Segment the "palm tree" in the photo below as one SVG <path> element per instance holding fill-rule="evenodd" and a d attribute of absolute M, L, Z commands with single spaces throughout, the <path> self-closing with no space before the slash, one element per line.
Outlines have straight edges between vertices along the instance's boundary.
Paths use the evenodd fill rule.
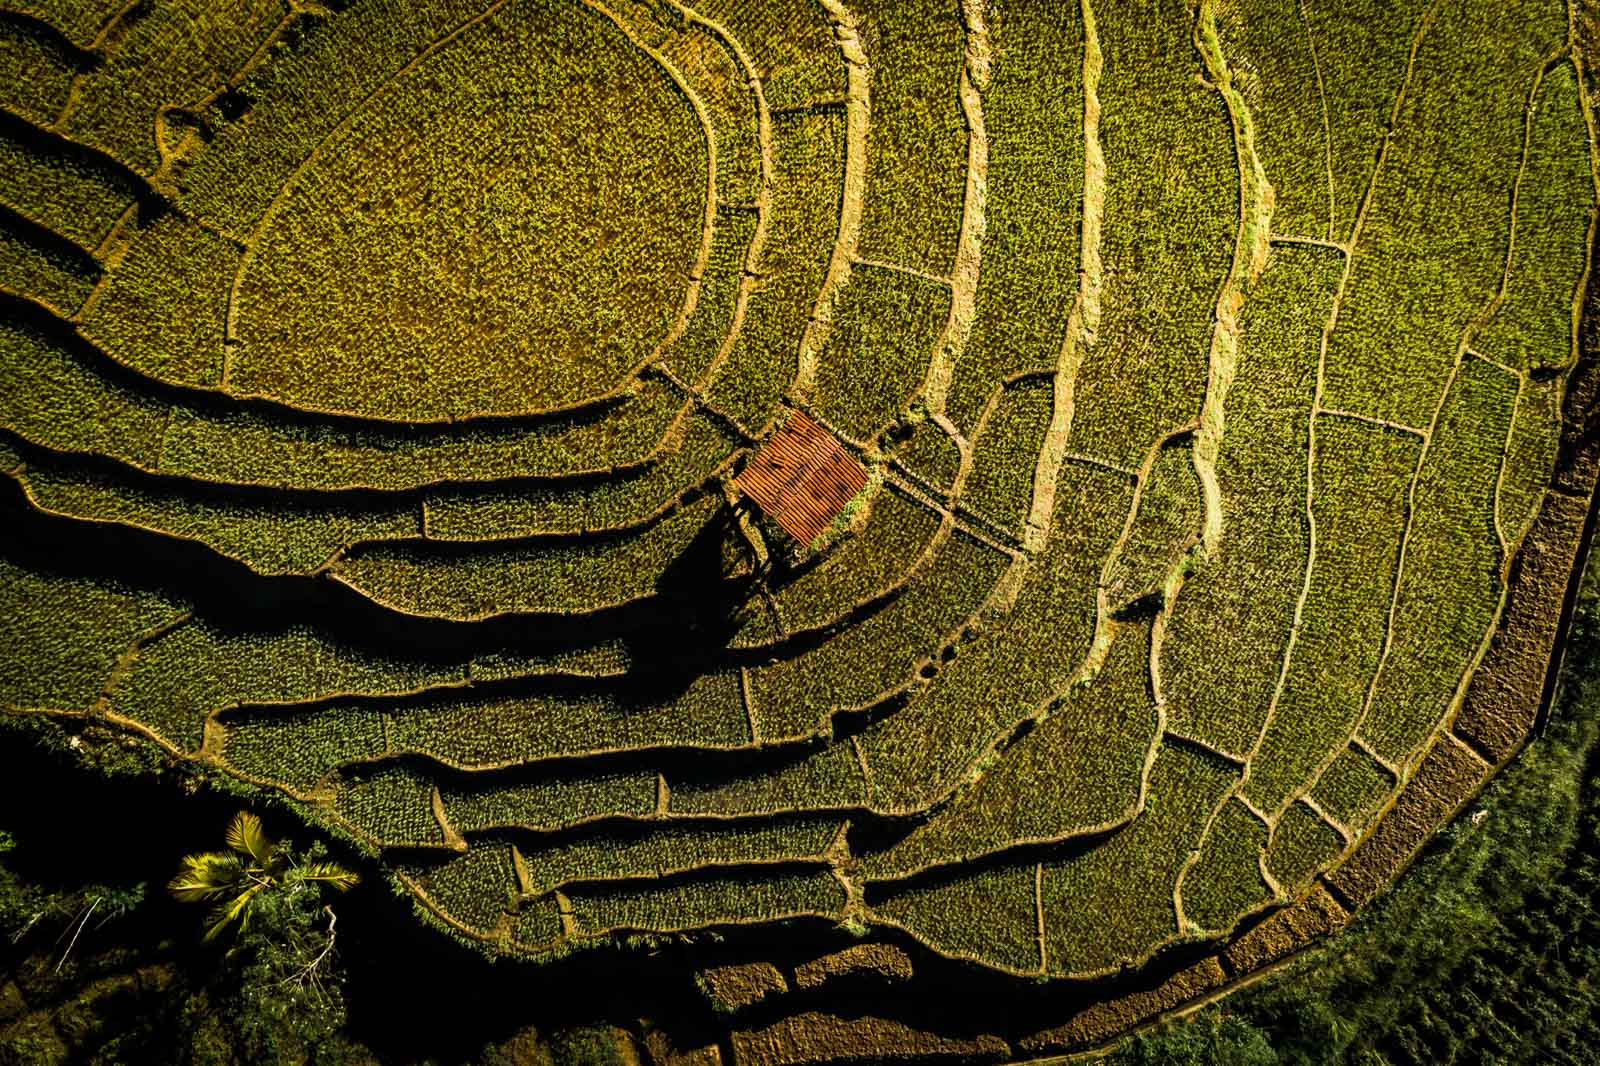
<path fill-rule="evenodd" d="M 236 920 L 240 934 L 248 927 L 252 901 L 263 891 L 286 889 L 305 883 L 324 884 L 342 893 L 358 883 L 359 875 L 333 862 L 318 861 L 297 863 L 289 849 L 281 847 L 265 835 L 260 819 L 247 811 L 238 813 L 227 828 L 225 840 L 229 850 L 185 855 L 182 868 L 168 885 L 168 891 L 182 902 L 212 902 L 211 921 L 203 939 L 212 941 Z"/>

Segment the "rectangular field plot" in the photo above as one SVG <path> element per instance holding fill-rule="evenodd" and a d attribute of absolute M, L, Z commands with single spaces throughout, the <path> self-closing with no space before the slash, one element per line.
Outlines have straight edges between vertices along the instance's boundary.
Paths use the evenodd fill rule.
<path fill-rule="evenodd" d="M 914 576 L 896 599 L 811 652 L 750 671 L 758 735 L 763 741 L 814 734 L 831 710 L 858 706 L 910 682 L 920 662 L 936 653 L 941 642 L 968 619 L 985 600 L 1004 569 L 1005 557 L 958 531 L 951 534 L 939 554 Z"/>
<path fill-rule="evenodd" d="M 786 631 L 794 633 L 837 620 L 842 614 L 869 598 L 886 595 L 906 576 L 941 525 L 938 513 L 893 488 L 886 487 L 876 494 L 865 527 L 851 539 L 833 548 L 819 563 L 774 588 L 774 599 Z"/>
<path fill-rule="evenodd" d="M 846 899 L 843 887 L 830 873 L 825 872 L 780 874 L 762 878 L 743 876 L 687 879 L 644 888 L 626 889 L 587 888 L 570 894 L 576 934 L 581 937 L 597 936 L 612 930 L 663 932 L 724 924 L 775 920 L 786 917 L 839 915 Z"/>
<path fill-rule="evenodd" d="M 1102 561 L 1124 524 L 1131 489 L 1118 475 L 1071 465 L 1062 470 L 1050 538 L 1040 556 L 1025 570 L 1015 605 L 976 638 L 957 646 L 955 655 L 907 706 L 861 736 L 873 786 L 874 808 L 901 812 L 919 809 L 947 795 L 987 749 L 1064 690 L 1091 645 L 1096 617 L 1096 589 Z"/>
<path fill-rule="evenodd" d="M 871 103 L 859 252 L 864 258 L 903 265 L 937 275 L 946 275 L 954 258 L 961 220 L 967 151 L 967 133 L 960 105 L 960 78 L 965 59 L 965 39 L 960 5 L 942 0 L 858 0 L 848 6 L 856 18 L 871 77 Z"/>
<path fill-rule="evenodd" d="M 776 413 L 776 403 L 792 382 L 798 368 L 798 350 L 827 266 L 838 224 L 838 199 L 844 174 L 845 128 L 841 111 L 806 111 L 774 118 L 772 129 L 775 174 L 770 194 L 770 229 L 757 266 L 761 279 L 750 299 L 741 336 L 707 389 L 707 397 L 716 407 L 753 431 L 759 431 Z"/>
<path fill-rule="evenodd" d="M 416 506 L 331 502 L 319 505 L 304 501 L 269 501 L 125 473 L 112 476 L 97 465 L 81 464 L 42 450 L 30 449 L 26 465 L 13 475 L 36 506 L 52 513 L 103 522 L 117 522 L 198 541 L 262 574 L 309 574 L 328 562 L 344 546 L 369 537 L 404 537 L 421 535 Z"/>
<path fill-rule="evenodd" d="M 710 780 L 685 773 L 668 776 L 669 808 L 674 814 L 749 815 L 779 814 L 799 810 L 822 810 L 860 807 L 866 800 L 866 787 L 859 761 L 851 744 L 843 741 L 771 767 Z"/>
<path fill-rule="evenodd" d="M 90 252 L 99 247 L 117 220 L 135 201 L 138 186 L 129 175 L 92 153 L 76 151 L 43 135 L 33 134 L 22 123 L 0 117 L 0 205 Z"/>
<path fill-rule="evenodd" d="M 1314 875 L 1328 865 L 1343 850 L 1345 842 L 1339 833 L 1305 803 L 1293 803 L 1280 817 L 1266 852 L 1266 866 L 1284 892 L 1290 896 L 1298 896 Z"/>
<path fill-rule="evenodd" d="M 899 271 L 857 265 L 833 310 L 833 324 L 819 357 L 813 401 L 817 413 L 851 437 L 869 440 L 906 409 L 913 395 L 921 387 L 949 309 L 951 291 L 945 285 Z"/>
<path fill-rule="evenodd" d="M 1324 397 L 1327 405 L 1420 427 L 1427 426 L 1462 336 L 1499 287 L 1510 234 L 1510 198 L 1521 156 L 1525 98 L 1545 55 L 1562 40 L 1566 28 L 1561 5 L 1553 0 L 1484 4 L 1469 0 L 1448 0 L 1424 31 L 1382 171 L 1378 173 L 1342 306 L 1339 325 L 1330 341 Z"/>
<path fill-rule="evenodd" d="M 1323 772 L 1310 792 L 1311 798 L 1327 813 L 1358 835 L 1396 787 L 1396 781 L 1371 756 L 1351 746 L 1341 752 Z"/>
<path fill-rule="evenodd" d="M 1596 194 L 1576 75 L 1572 66 L 1563 62 L 1547 72 L 1535 99 L 1524 167 L 1517 189 L 1514 246 L 1505 299 L 1485 328 L 1474 337 L 1474 347 L 1491 358 L 1520 370 L 1565 367 L 1575 356 L 1574 296 L 1590 254 L 1587 239 L 1588 220 Z"/>
<path fill-rule="evenodd" d="M 433 783 L 427 778 L 406 766 L 387 767 L 340 780 L 334 792 L 333 813 L 350 829 L 381 847 L 409 846 L 444 847 L 447 843 L 432 808 Z"/>
<path fill-rule="evenodd" d="M 1230 800 L 1217 811 L 1201 843 L 1198 855 L 1182 876 L 1179 892 L 1184 917 L 1191 930 L 1225 931 L 1232 928 L 1241 917 L 1272 900 L 1273 894 L 1261 872 L 1262 853 L 1268 842 L 1268 828 L 1241 803 Z"/>
<path fill-rule="evenodd" d="M 1133 957 L 1143 957 L 1176 935 L 1175 881 L 1182 859 L 1199 841 L 1204 825 L 1238 774 L 1235 769 L 1195 749 L 1167 744 L 1160 749 L 1150 778 L 1150 800 L 1145 810 L 1111 840 L 1081 856 L 1045 863 L 1042 891 L 1047 963 L 1051 973 L 1088 974 L 1112 970 Z"/>
<path fill-rule="evenodd" d="M 1333 62 L 1314 47 L 1299 0 L 1250 0 L 1218 6 L 1217 21 L 1221 52 L 1248 104 L 1257 153 L 1275 194 L 1271 225 L 1277 233 L 1323 238 L 1333 237 L 1334 171 L 1327 131 L 1334 120 L 1323 92 L 1322 66 Z M 1365 11 L 1363 22 L 1385 21 Z M 1341 114 L 1338 119 L 1344 123 L 1351 117 Z"/>
<path fill-rule="evenodd" d="M 869 879 L 899 878 L 928 867 L 958 863 L 1026 842 L 1052 841 L 1103 830 L 1134 814 L 1141 794 L 1146 762 L 1159 728 L 1149 674 L 1150 625 L 1121 626 L 1104 667 L 1091 681 L 1071 688 L 1027 734 L 997 756 L 996 761 L 923 824 L 888 851 L 865 858 L 862 873 Z"/>
<path fill-rule="evenodd" d="M 748 725 L 739 694 L 736 674 L 711 674 L 695 681 L 682 693 L 636 704 L 605 694 L 553 692 L 546 694 L 483 700 L 439 699 L 420 705 L 393 709 L 387 718 L 390 743 L 395 751 L 426 755 L 454 767 L 481 768 L 517 765 L 544 759 L 656 747 L 737 747 L 749 741 Z"/>
<path fill-rule="evenodd" d="M 607 890 L 603 882 L 635 881 L 671 877 L 697 870 L 732 867 L 752 867 L 744 872 L 758 874 L 762 865 L 811 863 L 822 865 L 843 824 L 840 820 L 790 818 L 748 823 L 668 823 L 634 827 L 620 826 L 599 830 L 572 841 L 547 843 L 515 837 L 522 862 L 519 877 L 525 876 L 522 893 L 537 896 L 556 889 L 582 885 L 578 892 Z"/>
<path fill-rule="evenodd" d="M 372 542 L 348 554 L 335 568 L 336 578 L 377 602 L 409 614 L 465 619 L 508 613 L 583 613 L 651 596 L 660 591 L 667 569 L 681 562 L 703 580 L 714 583 L 721 579 L 719 497 L 708 496 L 683 507 L 644 530 L 609 537 L 559 538 L 510 547 L 482 544 L 441 545 L 428 541 Z"/>
<path fill-rule="evenodd" d="M 469 775 L 456 777 L 441 785 L 442 803 L 449 823 L 460 833 L 472 833 L 488 829 L 516 828 L 534 831 L 556 830 L 605 817 L 644 817 L 656 811 L 658 786 L 655 773 L 643 771 L 589 776 L 567 774 L 523 782 L 511 782 Z"/>
<path fill-rule="evenodd" d="M 1504 444 L 1516 394 L 1516 384 L 1508 375 L 1475 359 L 1462 362 L 1416 479 L 1402 575 L 1396 593 L 1392 630 L 1361 734 L 1378 753 L 1401 764 L 1443 718 L 1497 612 L 1501 593 L 1500 568 L 1503 562 L 1495 526 L 1495 498 Z"/>
<path fill-rule="evenodd" d="M 1040 4 L 1027 0 L 997 0 L 986 5 L 993 57 L 989 82 L 981 97 L 989 146 L 982 258 L 973 328 L 965 354 L 956 362 L 946 412 L 969 436 L 989 395 L 1008 375 L 1031 368 L 1054 368 L 1065 336 L 1067 317 L 1076 293 L 1083 187 L 1083 33 L 1077 4 Z"/>
<path fill-rule="evenodd" d="M 1031 508 L 1035 468 L 1051 420 L 1053 409 L 1053 384 L 1048 380 L 1036 378 L 1005 389 L 973 443 L 974 461 L 961 498 L 963 506 L 995 522 L 1001 528 L 1020 536 Z"/>
<path fill-rule="evenodd" d="M 143 636 L 182 619 L 186 606 L 176 600 L 113 581 L 71 576 L 35 569 L 36 563 L 4 553 L 0 555 L 0 650 L 0 703 L 13 707 L 88 710 L 110 681 L 119 657 Z"/>
<path fill-rule="evenodd" d="M 1300 617 L 1301 630 L 1292 650 L 1274 711 L 1250 765 L 1244 792 L 1257 808 L 1272 813 L 1291 796 L 1327 754 L 1344 744 L 1357 726 L 1372 676 L 1377 668 L 1406 518 L 1407 493 L 1422 442 L 1407 435 L 1362 423 L 1324 416 L 1315 425 L 1313 507 L 1316 549 Z"/>
<path fill-rule="evenodd" d="M 762 83 L 767 104 L 773 111 L 841 102 L 846 90 L 845 65 L 826 12 L 816 0 L 764 0 L 758 4 L 745 0 L 702 0 L 691 5 L 697 13 L 718 23 L 749 57 Z"/>
<path fill-rule="evenodd" d="M 1076 379 L 1070 449 L 1124 467 L 1140 467 L 1146 452 L 1161 436 L 1197 418 L 1206 387 L 1209 345 L 1217 290 L 1228 271 L 1238 222 L 1239 182 L 1228 115 L 1221 96 L 1199 83 L 1200 59 L 1193 45 L 1191 19 L 1183 6 L 1169 0 L 1152 11 L 1147 5 L 1099 4 L 1096 11 L 1105 62 L 1099 86 L 1101 144 L 1105 155 L 1102 312 L 1097 338 L 1087 349 Z"/>
<path fill-rule="evenodd" d="M 1277 681 L 1276 663 L 1288 639 L 1309 549 L 1305 493 L 1309 456 L 1309 426 L 1321 332 L 1343 264 L 1332 251 L 1303 247 L 1276 248 L 1242 311 L 1239 363 L 1226 403 L 1225 428 L 1215 464 L 1222 506 L 1222 538 L 1216 553 L 1199 556 L 1175 603 L 1161 652 L 1163 685 L 1172 729 L 1233 753 L 1247 753 L 1261 730 Z"/>
<path fill-rule="evenodd" d="M 899 891 L 882 899 L 867 898 L 874 916 L 903 927 L 940 953 L 1022 973 L 1037 973 L 1040 969 L 1035 863 L 1021 866 L 1002 868 L 938 880 Z"/>

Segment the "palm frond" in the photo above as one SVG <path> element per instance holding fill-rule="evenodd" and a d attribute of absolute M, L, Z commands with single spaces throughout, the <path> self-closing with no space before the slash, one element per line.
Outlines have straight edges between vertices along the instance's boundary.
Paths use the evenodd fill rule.
<path fill-rule="evenodd" d="M 229 847 L 235 851 L 249 856 L 260 866 L 267 866 L 277 845 L 265 833 L 259 817 L 250 812 L 240 811 L 227 828 L 225 839 Z"/>
<path fill-rule="evenodd" d="M 249 905 L 255 894 L 265 887 L 263 883 L 256 883 L 229 900 L 225 900 L 217 904 L 210 913 L 211 924 L 202 938 L 208 942 L 213 940 L 225 930 L 229 924 L 238 919 L 241 932 L 248 923 Z"/>
<path fill-rule="evenodd" d="M 185 902 L 198 902 L 212 899 L 237 891 L 245 875 L 245 868 L 240 856 L 226 852 L 210 852 L 183 856 L 181 869 L 167 885 L 167 889 L 175 898 Z"/>
<path fill-rule="evenodd" d="M 341 892 L 347 891 L 358 884 L 360 879 L 358 874 L 332 862 L 311 862 L 297 868 L 291 875 L 294 879 L 321 882 Z"/>

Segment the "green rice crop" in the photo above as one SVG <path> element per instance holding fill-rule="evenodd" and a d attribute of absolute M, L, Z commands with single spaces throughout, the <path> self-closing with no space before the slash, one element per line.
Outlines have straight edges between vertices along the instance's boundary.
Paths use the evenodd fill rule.
<path fill-rule="evenodd" d="M 1442 720 L 1460 682 L 1494 619 L 1500 599 L 1501 552 L 1495 529 L 1495 500 L 1505 438 L 1516 397 L 1516 383 L 1498 369 L 1471 359 L 1464 361 L 1444 405 L 1416 481 L 1404 569 L 1397 593 L 1392 637 L 1361 733 L 1373 748 L 1396 763 L 1404 762 Z"/>
<path fill-rule="evenodd" d="M 180 620 L 185 607 L 173 599 L 114 581 L 47 573 L 17 559 L 0 556 L 0 646 L 7 650 L 0 658 L 0 703 L 16 708 L 45 708 L 83 711 L 94 705 L 110 682 L 122 656 L 143 636 Z"/>
<path fill-rule="evenodd" d="M 478 936 L 492 936 L 505 920 L 505 914 L 515 901 L 517 889 L 509 845 L 499 842 L 484 842 L 453 858 L 424 864 L 396 860 L 393 867 L 400 873 L 416 881 L 428 899 L 451 919 Z"/>
<path fill-rule="evenodd" d="M 1300 618 L 1302 627 L 1293 648 L 1273 717 L 1263 731 L 1245 786 L 1245 795 L 1260 809 L 1272 812 L 1298 788 L 1326 754 L 1345 743 L 1356 726 L 1379 659 L 1405 522 L 1408 491 L 1421 443 L 1411 436 L 1363 423 L 1324 416 L 1316 424 L 1313 500 L 1317 549 Z"/>
<path fill-rule="evenodd" d="M 1093 468 L 1072 466 L 1065 468 L 1058 484 L 1051 535 L 1043 551 L 1027 570 L 1014 607 L 958 651 L 909 706 L 865 732 L 861 738 L 873 783 L 873 807 L 888 811 L 914 810 L 939 799 L 959 783 L 987 748 L 1064 691 L 1088 650 L 1095 628 L 1099 563 L 1123 528 L 1131 489 L 1122 478 Z"/>
<path fill-rule="evenodd" d="M 158 380 L 215 389 L 222 380 L 228 307 L 228 285 L 239 268 L 241 252 L 229 242 L 174 214 L 168 214 L 135 235 L 124 259 L 110 272 L 99 298 L 85 316 L 80 331 L 112 358 Z"/>
<path fill-rule="evenodd" d="M 1098 31 L 1105 62 L 1099 84 L 1101 146 L 1105 157 L 1102 312 L 1097 338 L 1085 353 L 1075 380 L 1071 450 L 1135 469 L 1159 437 L 1197 418 L 1207 378 L 1207 362 L 1217 290 L 1229 268 L 1238 221 L 1238 176 L 1229 121 L 1221 96 L 1198 81 L 1201 66 L 1188 19 L 1173 3 L 1159 16 L 1133 7 L 1102 12 Z"/>
<path fill-rule="evenodd" d="M 844 888 L 828 872 L 783 874 L 763 878 L 741 875 L 689 880 L 653 888 L 622 889 L 586 888 L 569 893 L 577 936 L 590 937 L 616 930 L 663 932 L 722 924 L 773 920 L 793 916 L 841 914 L 845 901 Z"/>
<path fill-rule="evenodd" d="M 87 257 L 43 241 L 17 227 L 10 226 L 4 216 L 0 216 L 0 290 L 31 298 L 63 315 L 73 315 L 88 297 L 98 277 L 98 270 Z"/>
<path fill-rule="evenodd" d="M 1527 0 L 1499 5 L 1454 0 L 1435 16 L 1421 38 L 1404 102 L 1389 140 L 1384 169 L 1377 174 L 1336 332 L 1329 343 L 1324 396 L 1328 405 L 1420 427 L 1427 426 L 1461 338 L 1498 289 L 1505 261 L 1511 197 L 1521 158 L 1524 107 L 1528 89 L 1550 50 L 1562 40 L 1567 26 L 1562 4 L 1553 0 Z M 1409 353 L 1403 362 L 1393 360 L 1395 350 Z"/>
<path fill-rule="evenodd" d="M 1127 828 L 1087 854 L 1045 864 L 1041 895 L 1044 914 L 1046 953 L 1051 973 L 1090 973 L 1115 968 L 1128 959 L 1140 959 L 1177 934 L 1173 888 L 1180 863 L 1197 844 L 1201 828 L 1235 778 L 1234 769 L 1190 748 L 1166 744 L 1160 749 L 1150 776 L 1150 800 L 1144 812 Z M 1086 900 L 1117 900 L 1114 909 L 1085 905 Z"/>
<path fill-rule="evenodd" d="M 873 73 L 870 90 L 872 121 L 868 131 L 866 189 L 863 202 L 860 254 L 866 258 L 907 266 L 940 276 L 949 273 L 961 219 L 967 150 L 967 134 L 958 96 L 965 38 L 959 4 L 936 0 L 858 0 L 849 7 L 859 23 L 863 49 Z"/>
<path fill-rule="evenodd" d="M 182 483 L 125 474 L 116 475 L 46 452 L 34 451 L 16 477 L 39 507 L 55 513 L 137 526 L 199 541 L 263 574 L 310 574 L 325 564 L 344 546 L 366 538 L 415 536 L 420 533 L 418 508 L 399 503 L 376 507 L 333 500 L 324 504 L 254 500 L 199 491 Z"/>
<path fill-rule="evenodd" d="M 338 579 L 379 603 L 409 614 L 469 620 L 510 613 L 575 613 L 591 611 L 653 595 L 657 590 L 666 569 L 680 559 L 707 527 L 722 501 L 709 495 L 678 510 L 644 531 L 604 538 L 560 539 L 502 547 L 491 542 L 463 550 L 440 547 L 425 540 L 368 543 L 349 553 L 333 570 Z M 705 581 L 717 581 L 721 575 L 714 572 L 701 575 Z"/>
<path fill-rule="evenodd" d="M 437 698 L 415 706 L 396 707 L 388 713 L 388 733 L 393 750 L 429 756 L 451 766 L 479 768 L 517 765 L 557 757 L 573 757 L 613 751 L 667 747 L 735 748 L 749 742 L 749 733 L 735 674 L 710 674 L 694 681 L 683 693 L 663 696 L 650 703 L 631 702 L 616 695 L 555 692 L 533 696 L 487 698 Z"/>
<path fill-rule="evenodd" d="M 1049 713 L 929 820 L 888 851 L 869 857 L 862 868 L 868 878 L 898 877 L 931 866 L 961 863 L 1027 841 L 1053 841 L 1107 827 L 1132 814 L 1140 799 L 1146 753 L 1160 728 L 1149 677 L 1150 646 L 1148 626 L 1130 626 L 1120 632 L 1099 675 L 1069 691 Z"/>
<path fill-rule="evenodd" d="M 101 149 L 143 174 L 153 174 L 162 166 L 162 155 L 183 132 L 185 127 L 170 128 L 161 112 L 164 105 L 189 106 L 201 104 L 239 75 L 261 47 L 268 44 L 288 13 L 288 4 L 276 0 L 157 0 L 130 21 L 105 62 L 81 82 L 64 126 L 69 136 Z M 158 138 L 170 143 L 158 146 Z"/>
<path fill-rule="evenodd" d="M 850 743 L 839 743 L 816 751 L 774 769 L 735 773 L 713 780 L 683 775 L 669 777 L 669 809 L 676 814 L 752 815 L 782 813 L 786 811 L 836 809 L 862 805 L 866 790 L 859 763 Z"/>
<path fill-rule="evenodd" d="M 932 510 L 888 486 L 875 495 L 867 523 L 861 533 L 835 548 L 815 564 L 775 591 L 775 600 L 786 628 L 793 633 L 835 620 L 864 599 L 886 593 L 902 579 L 920 550 L 930 542 L 939 525 L 939 516 Z"/>
<path fill-rule="evenodd" d="M 1576 74 L 1571 65 L 1563 62 L 1547 72 L 1535 101 L 1527 155 L 1517 194 L 1515 241 L 1505 300 L 1486 327 L 1473 339 L 1476 348 L 1492 358 L 1517 368 L 1536 369 L 1563 367 L 1570 361 L 1574 342 L 1573 297 L 1589 253 L 1584 236 L 1597 193 L 1588 166 L 1587 129 L 1582 117 Z"/>
<path fill-rule="evenodd" d="M 1185 873 L 1181 887 L 1181 898 L 1185 917 L 1193 929 L 1221 931 L 1231 929 L 1242 916 L 1271 899 L 1271 893 L 1261 874 L 1260 866 L 1261 854 L 1268 841 L 1267 829 L 1241 802 L 1228 801 L 1216 814 L 1195 861 Z"/>
<path fill-rule="evenodd" d="M 527 782 L 503 782 L 466 777 L 441 786 L 442 801 L 448 819 L 457 832 L 468 833 L 491 828 L 515 827 L 531 830 L 552 830 L 607 816 L 645 817 L 655 811 L 657 800 L 657 779 L 654 773 L 636 772 L 577 778 L 556 777 Z"/>
<path fill-rule="evenodd" d="M 8 130 L 0 132 L 0 203 L 90 252 L 101 244 L 121 214 L 134 203 L 136 187 L 128 176 L 88 155 L 66 151 L 44 139 L 34 144 L 18 138 L 17 134 Z"/>
<path fill-rule="evenodd" d="M 1336 121 L 1343 126 L 1356 116 L 1332 113 L 1332 102 L 1325 102 L 1322 89 L 1324 69 L 1350 58 L 1324 55 L 1328 42 L 1314 39 L 1305 19 L 1336 20 L 1349 16 L 1326 3 L 1303 5 L 1296 0 L 1248 0 L 1218 6 L 1217 19 L 1222 55 L 1233 72 L 1237 87 L 1248 102 L 1257 153 L 1276 193 L 1271 225 L 1277 233 L 1320 238 L 1332 237 L 1336 171 L 1339 163 L 1365 164 L 1372 151 L 1366 147 L 1356 159 L 1332 159 L 1327 129 Z M 1377 28 L 1391 24 L 1383 12 L 1363 11 L 1361 21 Z"/>
<path fill-rule="evenodd" d="M 529 890 L 534 896 L 575 883 L 661 878 L 702 868 L 809 861 L 819 863 L 840 831 L 840 821 L 814 818 L 731 825 L 674 823 L 599 831 L 571 842 L 542 847 L 525 844 L 520 849 L 530 874 Z"/>
<path fill-rule="evenodd" d="M 1159 452 L 1143 484 L 1133 526 L 1104 579 L 1110 604 L 1119 607 L 1163 591 L 1168 580 L 1198 541 L 1204 516 L 1204 505 L 1191 451 L 1186 441 L 1165 447 Z"/>
<path fill-rule="evenodd" d="M 702 14 L 719 22 L 748 54 L 764 87 L 766 100 L 771 109 L 793 109 L 824 101 L 838 101 L 845 93 L 845 67 L 826 16 L 815 0 L 766 0 L 760 4 L 742 0 L 709 0 L 692 6 Z"/>
<path fill-rule="evenodd" d="M 608 392 L 662 340 L 677 317 L 704 226 L 708 148 L 694 110 L 668 74 L 600 13 L 542 0 L 513 0 L 488 18 L 464 29 L 349 115 L 290 178 L 269 208 L 236 284 L 238 346 L 228 384 L 241 392 L 274 396 L 305 408 L 423 420 L 557 408 Z M 603 214 L 580 207 L 590 197 L 608 206 Z M 454 211 L 431 211 L 434 202 L 454 204 Z"/>
<path fill-rule="evenodd" d="M 368 759 L 381 755 L 386 749 L 382 712 L 365 705 L 345 705 L 329 711 L 311 711 L 295 709 L 257 709 L 228 723 L 220 757 L 229 768 L 244 776 L 305 793 L 328 780 L 335 771 L 353 760 Z"/>
<path fill-rule="evenodd" d="M 432 812 L 431 801 L 433 786 L 428 778 L 407 767 L 383 767 L 373 773 L 341 780 L 336 788 L 333 806 L 337 816 L 360 833 L 382 846 L 443 846 L 445 842 L 443 833 Z"/>
<path fill-rule="evenodd" d="M 428 536 L 437 540 L 472 541 L 604 530 L 639 523 L 691 487 L 705 480 L 734 454 L 734 442 L 706 415 L 689 416 L 678 445 L 637 474 L 610 477 L 596 482 L 498 489 L 485 487 L 469 492 L 440 492 L 426 498 Z"/>
<path fill-rule="evenodd" d="M 1343 849 L 1343 841 L 1338 832 L 1304 803 L 1294 803 L 1280 817 L 1266 852 L 1266 866 L 1284 891 L 1292 896 L 1299 895 L 1314 874 L 1328 865 Z"/>
<path fill-rule="evenodd" d="M 1501 534 L 1511 541 L 1519 540 L 1532 522 L 1554 471 L 1562 428 L 1562 391 L 1560 379 L 1523 381 L 1517 400 L 1513 426 L 1508 444 L 1505 466 L 1496 497 L 1496 515 Z"/>
<path fill-rule="evenodd" d="M 86 49 L 92 46 L 105 27 L 109 26 L 125 6 L 124 0 L 12 0 L 7 5 L 7 10 L 46 23 L 75 45 Z"/>
<path fill-rule="evenodd" d="M 939 952 L 1021 972 L 1038 972 L 1040 965 L 1036 895 L 1036 866 L 1031 864 L 1024 867 L 1003 868 L 964 875 L 918 887 L 911 887 L 872 904 L 872 914 L 905 928 Z"/>
<path fill-rule="evenodd" d="M 749 303 L 741 335 L 707 389 L 707 397 L 719 409 L 756 432 L 777 414 L 775 407 L 796 375 L 798 349 L 822 279 L 837 226 L 838 199 L 843 178 L 845 129 L 841 114 L 833 111 L 805 111 L 773 118 L 772 131 L 775 173 L 771 196 L 769 232 L 758 265 L 760 277 Z"/>
<path fill-rule="evenodd" d="M 0 106 L 39 126 L 49 126 L 59 114 L 69 98 L 73 70 L 67 58 L 58 55 L 30 28 L 16 22 L 0 22 Z"/>
<path fill-rule="evenodd" d="M 750 670 L 759 735 L 767 740 L 812 735 L 832 709 L 863 704 L 888 690 L 910 682 L 920 660 L 935 653 L 941 640 L 960 626 L 979 608 L 1003 570 L 1004 557 L 959 532 L 952 535 L 932 564 L 909 582 L 905 592 L 887 605 L 809 653 Z"/>
<path fill-rule="evenodd" d="M 1064 338 L 1067 314 L 1076 294 L 1083 183 L 1082 84 L 1082 28 L 1077 4 L 1038 4 L 1031 0 L 991 0 L 986 10 L 993 56 L 989 82 L 983 93 L 983 109 L 989 145 L 985 223 L 973 329 L 965 354 L 955 363 L 946 413 L 969 434 L 992 390 L 1010 374 L 1027 369 L 1054 368 Z"/>
<path fill-rule="evenodd" d="M 946 286 L 895 270 L 857 266 L 833 310 L 833 325 L 819 356 L 813 403 L 818 413 L 850 437 L 870 440 L 905 411 L 921 386 L 949 310 L 950 292 Z"/>
<path fill-rule="evenodd" d="M 1277 678 L 1260 664 L 1279 659 L 1289 635 L 1308 550 L 1305 504 L 1310 418 L 1321 331 L 1342 266 L 1339 256 L 1325 249 L 1285 246 L 1273 250 L 1267 268 L 1242 308 L 1239 365 L 1226 402 L 1225 427 L 1216 462 L 1222 517 L 1222 540 L 1216 553 L 1197 556 L 1173 608 L 1160 656 L 1171 727 L 1233 753 L 1247 753 L 1262 728 Z M 1215 639 L 1219 630 L 1230 634 L 1225 642 Z"/>

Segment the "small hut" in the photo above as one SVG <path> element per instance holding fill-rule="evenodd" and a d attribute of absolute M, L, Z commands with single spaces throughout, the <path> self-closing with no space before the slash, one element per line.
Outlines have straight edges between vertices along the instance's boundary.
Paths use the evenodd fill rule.
<path fill-rule="evenodd" d="M 827 532 L 848 503 L 868 485 L 867 472 L 826 429 L 802 411 L 796 409 L 752 457 L 734 481 L 735 486 L 781 528 L 802 545 L 809 546 Z"/>

